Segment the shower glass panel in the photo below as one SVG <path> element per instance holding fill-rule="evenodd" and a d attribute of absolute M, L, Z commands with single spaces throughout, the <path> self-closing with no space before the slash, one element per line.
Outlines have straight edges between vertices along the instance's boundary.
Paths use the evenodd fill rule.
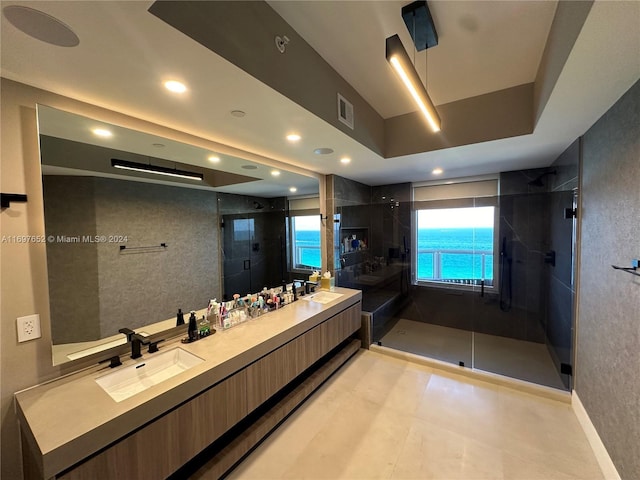
<path fill-rule="evenodd" d="M 411 226 L 410 183 L 377 187 L 371 187 L 339 177 L 334 177 L 334 187 L 336 207 L 334 219 L 338 222 L 334 226 L 336 269 L 336 285 L 362 290 L 362 308 L 371 325 L 373 342 L 379 342 L 393 327 L 391 322 L 397 312 L 407 302 L 411 280 L 410 274 Z"/>
<path fill-rule="evenodd" d="M 573 256 L 575 245 L 575 220 L 570 214 L 575 204 L 577 176 L 574 164 L 559 168 L 557 175 L 544 169 L 500 174 L 500 195 L 481 193 L 474 197 L 465 197 L 472 187 L 467 183 L 444 192 L 459 196 L 446 199 L 438 189 L 423 190 L 421 200 L 412 199 L 412 184 L 370 187 L 339 177 L 335 178 L 335 249 L 337 285 L 363 290 L 363 313 L 370 319 L 373 343 L 454 364 L 561 389 L 571 389 L 570 373 L 572 360 L 571 344 L 573 319 Z M 491 186 L 487 180 L 480 187 Z"/>
<path fill-rule="evenodd" d="M 280 285 L 286 274 L 286 246 L 285 197 L 266 198 L 220 193 L 218 204 L 223 242 L 222 256 L 223 264 L 223 297 L 228 300 L 236 293 L 243 295 L 260 290 L 264 287 Z"/>
<path fill-rule="evenodd" d="M 574 194 L 570 191 L 503 195 L 499 197 L 500 217 L 498 235 L 499 254 L 498 271 L 498 288 L 494 294 L 476 297 L 474 324 L 474 368 L 560 389 L 570 389 L 570 376 L 561 373 L 561 364 L 570 364 L 573 298 L 572 274 L 573 220 L 565 218 L 565 208 L 571 208 Z"/>

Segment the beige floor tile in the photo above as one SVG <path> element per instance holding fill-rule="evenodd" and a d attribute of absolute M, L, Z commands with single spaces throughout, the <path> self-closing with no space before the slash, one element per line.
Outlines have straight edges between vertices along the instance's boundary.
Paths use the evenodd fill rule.
<path fill-rule="evenodd" d="M 458 479 L 462 480 L 477 479 L 503 479 L 502 464 L 502 452 L 498 449 L 489 446 L 470 438 L 421 420 L 415 419 L 412 425 L 410 431 L 392 475 L 392 479 Z"/>
<path fill-rule="evenodd" d="M 579 470 L 574 470 L 570 472 L 566 472 L 566 466 L 561 466 L 554 462 L 544 458 L 538 459 L 533 459 L 512 454 L 508 452 L 503 452 L 502 461 L 505 480 L 600 480 L 604 479 L 599 468 L 593 469 L 582 468 Z"/>
<path fill-rule="evenodd" d="M 327 418 L 340 408 L 343 402 L 351 402 L 353 398 L 348 387 L 349 383 L 342 378 L 333 376 L 322 387 L 286 420 L 286 429 L 279 428 L 265 440 L 258 450 L 232 472 L 228 478 L 233 479 L 241 478 L 246 479 L 262 479 L 283 478 L 284 473 L 303 452 L 306 447 L 320 430 L 325 427 Z"/>
<path fill-rule="evenodd" d="M 495 429 L 500 420 L 499 403 L 499 393 L 497 387 L 486 383 L 453 375 L 433 373 L 415 415 L 419 418 L 446 430 L 453 431 L 489 445 L 499 448 L 502 444 L 501 434 Z"/>
<path fill-rule="evenodd" d="M 479 480 L 484 479 L 511 480 L 602 480 L 602 473 L 570 405 L 415 364 L 373 352 L 361 351 L 329 380 L 300 408 L 229 475 L 233 479 L 330 479 L 334 480 L 405 479 Z"/>
<path fill-rule="evenodd" d="M 346 478 L 345 472 L 354 461 L 354 454 L 370 434 L 383 443 L 385 439 L 380 440 L 380 432 L 372 428 L 373 420 L 380 413 L 381 407 L 374 403 L 357 397 L 349 392 L 352 397 L 351 401 L 344 403 L 342 408 L 327 417 L 325 425 L 306 446 L 302 453 L 284 474 L 283 478 L 297 479 Z"/>
<path fill-rule="evenodd" d="M 400 413 L 382 406 L 371 422 L 368 435 L 360 440 L 342 474 L 342 478 L 353 479 L 382 479 L 390 478 L 415 417 Z"/>
<path fill-rule="evenodd" d="M 354 389 L 355 393 L 362 398 L 394 411 L 405 414 L 414 414 L 421 400 L 431 375 L 429 369 L 407 368 L 407 362 L 399 361 L 389 362 L 383 358 L 358 382 Z"/>

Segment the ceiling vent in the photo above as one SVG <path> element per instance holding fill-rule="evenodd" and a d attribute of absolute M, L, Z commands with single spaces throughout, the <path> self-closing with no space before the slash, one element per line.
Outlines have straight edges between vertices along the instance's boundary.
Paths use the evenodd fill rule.
<path fill-rule="evenodd" d="M 346 125 L 353 130 L 354 128 L 354 112 L 353 105 L 345 99 L 339 92 L 337 96 L 338 100 L 337 104 L 338 108 L 338 117 L 339 121 Z"/>

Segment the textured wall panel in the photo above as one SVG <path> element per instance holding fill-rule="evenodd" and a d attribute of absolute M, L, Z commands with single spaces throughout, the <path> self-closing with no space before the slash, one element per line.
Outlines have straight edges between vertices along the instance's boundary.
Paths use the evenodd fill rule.
<path fill-rule="evenodd" d="M 626 264 L 640 255 L 640 84 L 638 81 L 583 137 L 582 215 L 579 306 L 576 372 L 576 390 L 620 474 L 623 479 L 637 479 L 640 469 L 640 363 L 640 278 L 612 269 L 611 264 Z"/>
<path fill-rule="evenodd" d="M 120 251 L 119 243 L 98 243 L 98 253 L 100 296 L 100 322 L 103 336 L 113 335 L 124 326 L 134 328 L 170 318 L 181 308 L 185 311 L 204 308 L 210 299 L 219 295 L 220 287 L 218 260 L 219 239 L 216 193 L 212 192 L 110 179 L 96 179 L 96 212 L 97 234 L 105 236 L 122 235 L 127 237 L 126 247 L 145 247 L 166 243 L 169 247 L 140 251 L 130 250 Z"/>

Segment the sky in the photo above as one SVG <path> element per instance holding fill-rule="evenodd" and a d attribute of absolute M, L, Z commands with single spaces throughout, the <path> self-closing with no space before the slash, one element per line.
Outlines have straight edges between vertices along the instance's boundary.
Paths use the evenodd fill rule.
<path fill-rule="evenodd" d="M 468 208 L 430 209 L 418 210 L 418 228 L 490 228 L 494 226 L 494 207 L 471 207 Z"/>
<path fill-rule="evenodd" d="M 494 226 L 494 207 L 472 207 L 468 208 L 430 209 L 418 210 L 418 224 L 419 228 L 490 228 Z M 307 216 L 295 216 L 295 223 L 296 230 L 314 230 L 318 231 L 320 228 L 320 222 L 319 215 L 309 215 Z"/>
<path fill-rule="evenodd" d="M 294 217 L 295 219 L 295 226 L 296 230 L 311 230 L 320 231 L 320 215 L 309 215 L 307 216 L 298 216 Z"/>

